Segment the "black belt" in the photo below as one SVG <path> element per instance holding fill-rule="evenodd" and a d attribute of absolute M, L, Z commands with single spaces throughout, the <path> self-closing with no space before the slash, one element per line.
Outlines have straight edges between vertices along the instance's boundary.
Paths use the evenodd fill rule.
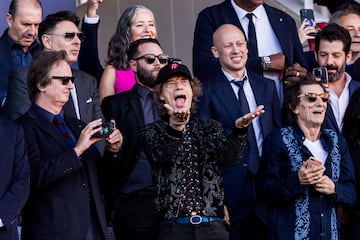
<path fill-rule="evenodd" d="M 196 215 L 189 217 L 180 217 L 170 220 L 164 220 L 160 223 L 163 224 L 172 224 L 176 223 L 181 224 L 188 224 L 197 225 L 203 223 L 207 223 L 220 221 L 223 220 L 219 217 L 211 217 Z"/>

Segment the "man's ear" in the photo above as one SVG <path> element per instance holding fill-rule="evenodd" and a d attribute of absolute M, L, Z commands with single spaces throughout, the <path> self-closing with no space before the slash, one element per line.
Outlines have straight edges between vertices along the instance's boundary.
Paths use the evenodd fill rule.
<path fill-rule="evenodd" d="M 129 60 L 129 64 L 132 69 L 136 74 L 137 71 L 137 61 L 133 60 Z"/>
<path fill-rule="evenodd" d="M 217 48 L 214 46 L 212 46 L 211 49 L 211 51 L 213 55 L 215 58 L 219 58 L 219 54 Z"/>
<path fill-rule="evenodd" d="M 350 50 L 348 54 L 346 56 L 346 63 L 349 64 L 350 64 L 350 62 L 352 58 L 352 51 Z"/>
<path fill-rule="evenodd" d="M 7 13 L 6 15 L 6 19 L 9 29 L 11 27 L 13 20 L 13 16 L 9 13 Z"/>
<path fill-rule="evenodd" d="M 42 35 L 41 39 L 41 43 L 43 44 L 44 49 L 52 49 L 52 40 L 50 36 L 46 34 Z"/>

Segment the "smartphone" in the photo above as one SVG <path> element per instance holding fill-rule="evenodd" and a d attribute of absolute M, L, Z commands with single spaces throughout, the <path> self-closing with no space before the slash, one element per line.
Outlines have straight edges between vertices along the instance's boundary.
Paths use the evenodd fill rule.
<path fill-rule="evenodd" d="M 106 122 L 102 123 L 101 129 L 92 136 L 94 138 L 106 138 L 114 131 L 115 127 L 113 123 L 111 122 Z"/>
<path fill-rule="evenodd" d="M 312 9 L 300 9 L 300 14 L 301 22 L 305 21 L 306 22 L 308 23 L 308 26 L 315 27 L 316 27 L 315 19 L 314 17 L 314 13 Z M 310 36 L 314 36 L 317 34 L 313 32 L 308 34 Z"/>
<path fill-rule="evenodd" d="M 319 83 L 326 85 L 324 86 L 328 86 L 328 72 L 326 67 L 316 67 L 318 68 L 313 68 L 313 71 L 312 72 L 315 78 L 319 81 L 321 82 Z"/>

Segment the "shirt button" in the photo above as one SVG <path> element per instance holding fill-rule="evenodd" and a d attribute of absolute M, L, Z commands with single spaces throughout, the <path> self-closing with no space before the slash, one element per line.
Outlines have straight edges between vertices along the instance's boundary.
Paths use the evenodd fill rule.
<path fill-rule="evenodd" d="M 321 217 L 324 217 L 324 215 L 325 214 L 321 213 Z"/>

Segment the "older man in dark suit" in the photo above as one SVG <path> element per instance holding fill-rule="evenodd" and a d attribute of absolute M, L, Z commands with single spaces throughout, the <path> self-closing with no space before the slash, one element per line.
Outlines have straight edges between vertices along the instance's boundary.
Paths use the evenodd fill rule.
<path fill-rule="evenodd" d="M 38 33 L 38 27 L 42 18 L 42 7 L 40 1 L 36 0 L 29 0 L 17 1 L 13 0 L 10 5 L 9 10 L 6 17 L 9 28 L 5 30 L 0 39 L 0 111 L 5 101 L 6 94 L 8 83 L 8 78 L 11 71 L 18 68 L 27 66 L 31 63 L 33 56 L 41 51 L 40 43 L 37 39 Z"/>
<path fill-rule="evenodd" d="M 40 240 L 69 239 L 103 240 L 106 236 L 105 229 L 106 223 L 103 205 L 98 182 L 98 166 L 101 160 L 100 152 L 92 145 L 101 139 L 93 135 L 101 130 L 102 119 L 94 120 L 87 124 L 73 117 L 65 115 L 63 108 L 69 98 L 74 79 L 70 67 L 65 59 L 66 52 L 48 51 L 39 55 L 32 63 L 29 70 L 29 84 L 30 96 L 33 102 L 31 109 L 17 120 L 24 128 L 26 142 L 31 170 L 31 183 L 30 196 L 22 213 L 23 218 L 22 239 Z M 119 130 L 115 129 L 110 135 L 105 136 L 107 145 L 105 156 L 109 158 L 117 158 L 122 141 L 122 137 Z"/>
<path fill-rule="evenodd" d="M 203 96 L 200 100 L 198 108 L 198 116 L 202 118 L 214 119 L 222 123 L 225 133 L 229 135 L 236 117 L 247 112 L 255 110 L 258 105 L 263 105 L 265 112 L 248 127 L 248 146 L 238 164 L 231 168 L 222 167 L 225 197 L 225 204 L 229 212 L 230 220 L 229 231 L 231 240 L 248 239 L 264 239 L 264 233 L 266 228 L 263 223 L 266 217 L 266 210 L 263 209 L 263 205 L 257 202 L 255 191 L 255 178 L 258 171 L 259 159 L 263 139 L 275 128 L 280 126 L 281 122 L 281 110 L 274 83 L 269 79 L 257 74 L 249 72 L 245 67 L 248 55 L 247 44 L 244 35 L 238 27 L 230 24 L 223 24 L 215 32 L 213 37 L 214 45 L 211 49 L 214 57 L 218 59 L 221 65 L 221 69 L 212 77 L 203 82 Z"/>
<path fill-rule="evenodd" d="M 292 81 L 296 81 L 300 80 L 300 76 L 305 76 L 307 64 L 298 36 L 295 21 L 287 14 L 266 4 L 261 0 L 225 0 L 224 2 L 206 8 L 199 13 L 195 27 L 193 47 L 193 67 L 194 75 L 202 81 L 206 81 L 219 71 L 220 65 L 218 60 L 213 57 L 210 49 L 213 44 L 212 39 L 212 35 L 219 26 L 226 23 L 235 25 L 243 31 L 247 39 L 249 50 L 249 58 L 247 64 L 247 70 L 258 73 L 274 80 L 279 94 L 280 100 L 282 100 L 282 90 L 283 88 L 281 80 Z"/>
<path fill-rule="evenodd" d="M 30 170 L 27 156 L 23 129 L 19 126 L 5 119 L 0 118 L 0 150 L 1 154 L 0 161 L 0 227 L 0 240 L 18 240 L 17 225 L 17 215 L 19 214 L 27 199 L 29 194 L 30 184 Z"/>

